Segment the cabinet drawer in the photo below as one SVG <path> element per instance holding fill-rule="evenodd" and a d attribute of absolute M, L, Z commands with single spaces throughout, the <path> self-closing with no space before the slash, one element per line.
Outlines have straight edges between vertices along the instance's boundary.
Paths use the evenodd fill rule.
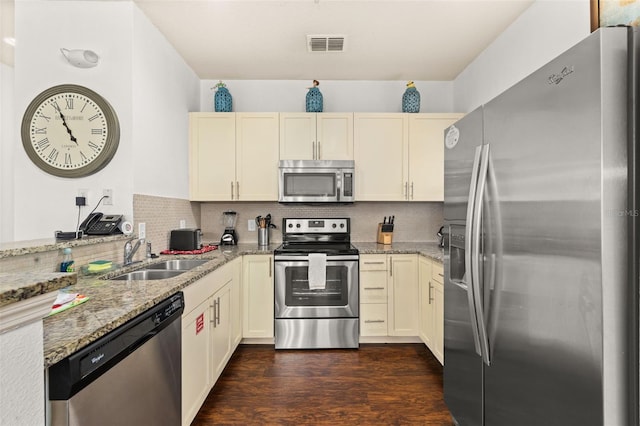
<path fill-rule="evenodd" d="M 387 275 L 385 270 L 375 270 L 373 271 L 362 271 L 360 275 L 360 299 L 362 303 L 387 303 Z"/>
<path fill-rule="evenodd" d="M 443 267 L 442 263 L 433 261 L 432 266 L 432 278 L 433 280 L 442 284 L 444 283 Z"/>
<path fill-rule="evenodd" d="M 387 256 L 383 254 L 378 255 L 360 255 L 360 270 L 362 271 L 387 270 Z"/>
<path fill-rule="evenodd" d="M 360 328 L 362 336 L 387 336 L 387 304 L 380 303 L 378 304 L 360 304 Z"/>

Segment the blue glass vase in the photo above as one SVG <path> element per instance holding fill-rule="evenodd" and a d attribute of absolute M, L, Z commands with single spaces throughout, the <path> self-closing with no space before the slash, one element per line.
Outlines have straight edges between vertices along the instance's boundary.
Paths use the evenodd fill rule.
<path fill-rule="evenodd" d="M 215 112 L 232 112 L 232 97 L 230 93 L 226 87 L 218 87 L 214 97 L 214 106 Z"/>
<path fill-rule="evenodd" d="M 402 112 L 413 113 L 418 113 L 420 109 L 420 94 L 415 87 L 410 87 L 405 90 L 402 99 Z"/>
<path fill-rule="evenodd" d="M 323 95 L 317 87 L 312 87 L 314 88 L 310 88 L 306 96 L 306 112 L 323 112 Z"/>

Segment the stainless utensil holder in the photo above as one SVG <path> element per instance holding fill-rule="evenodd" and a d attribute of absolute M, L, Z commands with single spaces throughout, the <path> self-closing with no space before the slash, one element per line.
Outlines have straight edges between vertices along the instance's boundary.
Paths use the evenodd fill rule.
<path fill-rule="evenodd" d="M 269 244 L 269 229 L 268 227 L 266 228 L 258 228 L 258 245 L 261 246 L 268 246 Z"/>

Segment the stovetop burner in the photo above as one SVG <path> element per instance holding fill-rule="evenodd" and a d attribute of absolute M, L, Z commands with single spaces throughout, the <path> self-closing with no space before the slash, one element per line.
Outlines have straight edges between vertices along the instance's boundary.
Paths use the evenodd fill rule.
<path fill-rule="evenodd" d="M 346 255 L 359 254 L 358 249 L 351 245 L 350 240 L 350 218 L 333 218 L 321 219 L 315 218 L 311 219 L 305 218 L 284 218 L 282 227 L 283 239 L 283 244 L 276 249 L 274 254 L 301 255 L 305 255 L 311 253 L 322 253 L 334 255 Z"/>

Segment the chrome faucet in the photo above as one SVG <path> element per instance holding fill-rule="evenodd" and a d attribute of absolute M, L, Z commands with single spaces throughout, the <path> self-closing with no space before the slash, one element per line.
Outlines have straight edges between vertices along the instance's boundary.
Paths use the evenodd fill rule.
<path fill-rule="evenodd" d="M 133 247 L 132 244 L 133 239 L 129 239 L 125 244 L 124 249 L 124 266 L 129 265 L 133 263 L 132 259 L 138 249 L 143 241 L 145 240 L 141 239 L 138 239 L 135 245 Z"/>

